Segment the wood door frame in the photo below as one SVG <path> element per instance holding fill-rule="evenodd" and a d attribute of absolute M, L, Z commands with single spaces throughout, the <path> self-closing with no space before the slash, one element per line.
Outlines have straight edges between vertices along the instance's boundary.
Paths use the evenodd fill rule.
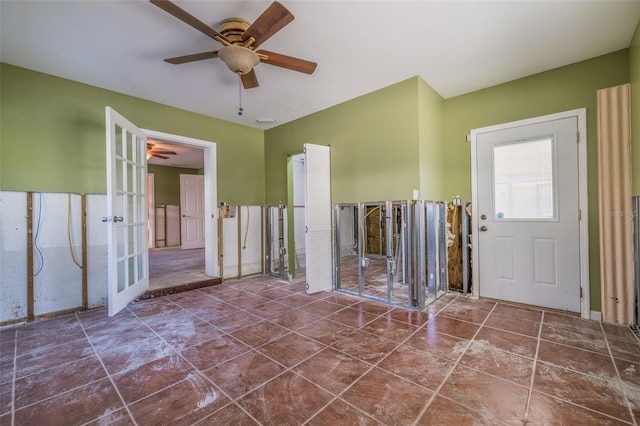
<path fill-rule="evenodd" d="M 589 270 L 589 234 L 588 229 L 589 221 L 588 206 L 587 143 L 586 108 L 572 110 L 528 119 L 527 119 L 471 130 L 469 138 L 471 144 L 472 224 L 479 224 L 478 209 L 478 199 L 477 138 L 479 134 L 542 123 L 567 118 L 576 117 L 578 129 L 578 171 L 579 205 L 581 220 L 579 220 L 580 260 L 581 316 L 585 318 L 591 318 L 590 303 Z M 473 298 L 479 298 L 480 293 L 479 264 L 479 236 L 475 229 L 472 233 L 472 273 Z M 594 313 L 595 318 L 599 313 Z"/>
<path fill-rule="evenodd" d="M 156 139 L 160 139 L 178 145 L 184 145 L 202 149 L 204 154 L 204 201 L 205 233 L 205 274 L 214 277 L 220 277 L 220 272 L 218 262 L 218 220 L 217 197 L 217 147 L 215 142 L 202 140 L 183 136 L 165 133 L 146 129 L 141 129 L 147 134 L 149 138 Z"/>

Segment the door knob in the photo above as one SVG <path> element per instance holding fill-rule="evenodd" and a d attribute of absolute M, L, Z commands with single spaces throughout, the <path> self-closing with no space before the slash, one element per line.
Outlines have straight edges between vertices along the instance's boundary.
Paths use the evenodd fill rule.
<path fill-rule="evenodd" d="M 487 226 L 482 226 L 478 229 L 483 232 L 484 232 L 488 230 Z"/>

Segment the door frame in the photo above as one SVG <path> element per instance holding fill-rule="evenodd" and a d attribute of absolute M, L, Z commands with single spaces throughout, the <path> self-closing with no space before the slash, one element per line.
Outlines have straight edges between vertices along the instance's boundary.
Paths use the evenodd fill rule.
<path fill-rule="evenodd" d="M 155 240 L 155 177 L 154 173 L 149 173 L 147 168 L 147 199 L 148 221 L 148 246 L 150 249 L 156 247 Z"/>
<path fill-rule="evenodd" d="M 205 274 L 215 278 L 220 276 L 218 261 L 218 223 L 217 194 L 217 155 L 215 142 L 208 141 L 146 129 L 142 129 L 150 139 L 160 139 L 178 145 L 184 145 L 203 149 L 204 157 L 204 214 L 205 220 L 204 224 L 205 232 Z"/>
<path fill-rule="evenodd" d="M 304 164 L 304 154 L 301 150 L 300 152 L 289 154 L 287 157 L 287 185 L 288 189 L 287 198 L 287 208 L 291 215 L 291 219 L 288 224 L 288 252 L 289 272 L 295 279 L 297 267 L 297 250 L 299 247 L 295 244 L 296 232 L 296 226 L 295 197 L 296 189 L 302 188 L 303 194 L 305 190 L 304 177 L 304 168 L 301 176 L 296 175 L 294 162 L 301 157 Z M 304 217 L 301 223 L 297 224 L 304 229 Z M 306 254 L 306 244 L 303 243 L 304 247 Z"/>
<path fill-rule="evenodd" d="M 478 197 L 477 136 L 481 134 L 568 118 L 576 117 L 578 128 L 577 142 L 578 148 L 578 177 L 580 218 L 579 223 L 579 230 L 580 250 L 579 257 L 580 261 L 581 317 L 586 318 L 591 318 L 590 305 L 589 266 L 589 236 L 588 227 L 589 223 L 588 204 L 587 149 L 587 139 L 586 108 L 582 108 L 563 112 L 480 128 L 471 130 L 469 138 L 471 145 L 471 185 L 472 224 L 479 224 L 477 201 Z M 473 231 L 472 236 L 472 271 L 479 271 L 481 267 L 479 263 L 479 239 L 478 232 Z M 479 298 L 480 292 L 480 284 L 479 273 L 473 272 L 472 277 L 473 298 Z"/>

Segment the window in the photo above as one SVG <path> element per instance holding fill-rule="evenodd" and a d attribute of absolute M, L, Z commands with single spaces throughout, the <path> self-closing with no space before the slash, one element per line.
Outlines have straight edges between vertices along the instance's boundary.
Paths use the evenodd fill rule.
<path fill-rule="evenodd" d="M 494 219 L 555 219 L 554 182 L 554 141 L 552 137 L 547 137 L 542 139 L 531 140 L 495 145 L 493 149 L 494 207 Z"/>

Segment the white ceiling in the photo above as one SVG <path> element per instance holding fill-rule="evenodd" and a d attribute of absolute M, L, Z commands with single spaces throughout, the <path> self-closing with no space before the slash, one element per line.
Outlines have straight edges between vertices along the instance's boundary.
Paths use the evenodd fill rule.
<path fill-rule="evenodd" d="M 242 91 L 244 116 L 237 116 L 239 91 L 238 80 L 218 58 L 176 66 L 163 62 L 164 58 L 218 49 L 219 44 L 145 0 L 113 1 L 94 0 L 76 1 L 22 1 L 0 0 L 0 61 L 258 128 L 267 129 L 275 125 L 257 123 L 256 118 L 275 118 L 282 124 L 411 77 L 419 75 L 445 99 L 628 47 L 640 15 L 640 1 L 315 1 L 299 0 L 281 2 L 295 15 L 295 20 L 262 45 L 264 49 L 317 62 L 319 67 L 312 76 L 262 64 L 256 68 L 260 84 L 259 88 Z M 252 21 L 269 5 L 271 1 L 194 1 L 176 0 L 176 4 L 204 22 L 216 27 L 223 18 L 237 16 Z"/>
<path fill-rule="evenodd" d="M 202 149 L 182 144 L 174 144 L 169 141 L 163 141 L 161 140 L 148 138 L 148 143 L 153 144 L 153 149 L 163 151 L 171 151 L 177 153 L 174 155 L 163 155 L 168 158 L 164 159 L 152 156 L 147 159 L 148 164 L 174 167 L 196 169 L 204 169 L 204 153 Z"/>

